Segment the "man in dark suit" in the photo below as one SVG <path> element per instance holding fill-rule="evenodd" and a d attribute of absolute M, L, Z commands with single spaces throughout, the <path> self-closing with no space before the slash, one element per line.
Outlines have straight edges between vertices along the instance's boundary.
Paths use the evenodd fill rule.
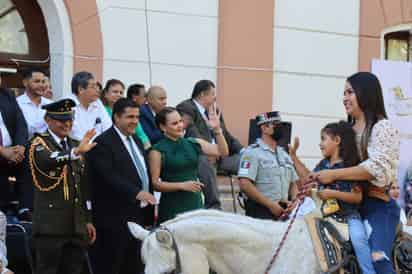
<path fill-rule="evenodd" d="M 167 104 L 167 98 L 166 91 L 162 87 L 158 86 L 153 86 L 149 88 L 147 95 L 147 103 L 142 105 L 140 108 L 140 116 L 139 120 L 141 124 L 144 131 L 151 141 L 152 145 L 156 143 L 163 138 L 163 134 L 157 126 L 155 122 L 156 113 L 160 112 Z"/>
<path fill-rule="evenodd" d="M 141 273 L 144 269 L 140 259 L 140 245 L 127 229 L 127 222 L 131 221 L 147 226 L 153 224 L 153 206 L 156 202 L 155 197 L 151 194 L 149 170 L 143 146 L 134 133 L 139 120 L 139 108 L 134 102 L 125 98 L 121 98 L 113 105 L 113 126 L 96 138 L 97 145 L 87 156 L 90 178 L 93 183 L 93 215 L 98 235 L 92 255 L 92 260 L 95 273 L 104 274 L 131 274 Z"/>
<path fill-rule="evenodd" d="M 9 202 L 10 196 L 10 186 L 8 180 L 8 176 L 16 176 L 21 170 L 21 162 L 23 161 L 25 149 L 24 146 L 28 140 L 28 134 L 27 125 L 21 110 L 17 104 L 15 96 L 12 91 L 6 89 L 0 88 L 0 167 L 0 210 L 5 209 Z M 21 203 L 25 202 L 24 192 L 20 191 L 19 199 Z"/>
<path fill-rule="evenodd" d="M 213 143 L 214 139 L 213 133 L 208 125 L 208 112 L 211 107 L 214 107 L 216 100 L 216 95 L 215 86 L 213 82 L 209 80 L 200 80 L 195 85 L 193 90 L 191 99 L 186 100 L 177 105 L 178 110 L 190 116 L 192 120 L 192 124 L 188 127 L 186 135 L 192 137 L 201 138 Z M 237 174 L 240 158 L 239 153 L 243 147 L 237 139 L 231 135 L 226 127 L 222 115 L 221 118 L 221 123 L 224 136 L 229 147 L 229 157 L 218 159 L 218 169 L 228 172 L 232 174 Z"/>
<path fill-rule="evenodd" d="M 201 80 L 196 83 L 192 94 L 192 98 L 184 101 L 177 105 L 177 109 L 189 120 L 186 132 L 187 137 L 201 138 L 209 142 L 214 142 L 213 132 L 208 125 L 208 112 L 210 108 L 214 107 L 216 101 L 215 86 L 213 82 L 209 80 Z M 204 192 L 205 196 L 205 204 L 206 208 L 219 208 L 220 204 L 215 172 L 211 166 L 230 174 L 237 174 L 240 159 L 239 152 L 243 148 L 239 141 L 229 133 L 226 127 L 222 115 L 221 122 L 222 130 L 229 148 L 229 156 L 224 158 L 219 159 L 202 156 L 199 162 L 199 179 L 203 182 L 208 182 L 205 186 Z"/>

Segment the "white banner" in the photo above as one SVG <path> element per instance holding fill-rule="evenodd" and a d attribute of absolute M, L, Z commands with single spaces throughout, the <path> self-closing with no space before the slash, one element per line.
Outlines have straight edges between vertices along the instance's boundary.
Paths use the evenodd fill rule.
<path fill-rule="evenodd" d="M 389 119 L 400 131 L 401 135 L 400 160 L 398 171 L 398 180 L 401 191 L 401 205 L 404 206 L 404 184 L 406 180 L 406 175 L 408 167 L 412 165 L 412 63 L 406 62 L 379 60 L 372 60 L 372 71 L 378 78 L 381 84 L 384 98 L 386 111 Z"/>

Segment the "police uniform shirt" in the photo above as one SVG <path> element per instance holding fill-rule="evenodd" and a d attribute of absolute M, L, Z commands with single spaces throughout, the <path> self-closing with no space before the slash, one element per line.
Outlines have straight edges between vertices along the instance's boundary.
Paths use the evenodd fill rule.
<path fill-rule="evenodd" d="M 47 125 L 44 119 L 44 116 L 47 111 L 41 108 L 41 106 L 49 104 L 53 102 L 46 98 L 42 97 L 39 105 L 34 104 L 25 92 L 24 94 L 16 98 L 18 104 L 22 111 L 28 126 L 29 139 L 36 133 L 43 133 L 47 129 Z"/>
<path fill-rule="evenodd" d="M 294 183 L 298 180 L 298 176 L 294 168 L 293 163 L 290 157 L 283 148 L 277 146 L 275 151 L 273 150 L 260 139 L 259 138 L 255 144 L 250 146 L 241 154 L 240 167 L 238 173 L 238 177 L 242 178 L 246 178 L 252 181 L 260 192 L 272 201 L 283 200 L 288 200 L 290 184 Z"/>

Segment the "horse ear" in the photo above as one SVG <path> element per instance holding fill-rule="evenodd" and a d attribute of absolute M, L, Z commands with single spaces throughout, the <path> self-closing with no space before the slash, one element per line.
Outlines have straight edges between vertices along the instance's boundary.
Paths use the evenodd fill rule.
<path fill-rule="evenodd" d="M 143 240 L 148 236 L 150 232 L 139 225 L 133 222 L 129 222 L 127 223 L 129 230 L 133 236 L 137 239 Z"/>
<path fill-rule="evenodd" d="M 167 231 L 160 229 L 155 232 L 156 236 L 156 238 L 159 243 L 171 248 L 173 244 L 173 240 L 171 234 Z"/>

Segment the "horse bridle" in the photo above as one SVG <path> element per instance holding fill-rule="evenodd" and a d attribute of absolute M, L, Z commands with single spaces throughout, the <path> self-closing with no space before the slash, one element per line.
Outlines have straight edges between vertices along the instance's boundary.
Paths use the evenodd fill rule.
<path fill-rule="evenodd" d="M 172 238 L 172 247 L 175 252 L 176 256 L 175 261 L 175 268 L 171 274 L 181 274 L 182 272 L 181 262 L 180 257 L 180 253 L 174 236 L 170 229 L 167 228 L 167 226 L 161 226 L 156 229 L 152 231 L 151 232 L 151 233 L 155 232 L 160 229 L 167 231 L 171 236 Z"/>

